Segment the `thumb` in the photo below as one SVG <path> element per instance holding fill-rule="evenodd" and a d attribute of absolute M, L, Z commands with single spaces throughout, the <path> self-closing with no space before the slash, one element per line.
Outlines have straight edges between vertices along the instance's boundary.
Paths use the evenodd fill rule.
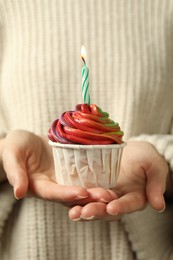
<path fill-rule="evenodd" d="M 2 156 L 3 164 L 3 166 L 10 184 L 13 186 L 14 192 L 14 196 L 18 199 L 25 197 L 26 194 L 28 189 L 28 180 L 26 168 L 25 163 L 25 159 L 23 154 L 20 153 L 22 152 L 16 151 L 17 150 L 11 148 L 5 151 L 4 152 Z"/>
<path fill-rule="evenodd" d="M 147 172 L 147 181 L 146 192 L 147 198 L 150 204 L 153 208 L 159 212 L 163 212 L 165 208 L 165 203 L 164 194 L 166 187 L 166 183 L 168 171 L 168 169 L 167 165 L 161 163 L 157 165 L 157 167 L 152 165 L 150 168 Z"/>

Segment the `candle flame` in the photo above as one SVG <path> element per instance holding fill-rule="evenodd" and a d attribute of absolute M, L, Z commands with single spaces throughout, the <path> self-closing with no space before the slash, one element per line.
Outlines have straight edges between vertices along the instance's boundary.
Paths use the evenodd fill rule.
<path fill-rule="evenodd" d="M 86 56 L 86 50 L 84 46 L 82 46 L 81 49 L 81 57 L 85 62 Z"/>

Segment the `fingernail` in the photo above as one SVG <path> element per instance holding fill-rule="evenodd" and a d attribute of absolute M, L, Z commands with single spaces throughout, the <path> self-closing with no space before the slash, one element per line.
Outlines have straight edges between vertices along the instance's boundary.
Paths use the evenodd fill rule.
<path fill-rule="evenodd" d="M 158 211 L 158 213 L 160 213 L 164 212 L 164 211 L 166 207 L 165 201 L 163 199 L 163 203 L 164 205 L 162 210 Z"/>
<path fill-rule="evenodd" d="M 79 218 L 74 219 L 70 219 L 73 221 L 77 221 L 81 220 L 80 216 Z"/>
<path fill-rule="evenodd" d="M 107 210 L 107 213 L 112 216 L 115 216 L 119 214 L 116 212 L 111 212 Z"/>
<path fill-rule="evenodd" d="M 104 198 L 100 198 L 100 201 L 106 203 L 111 202 L 109 200 L 105 200 Z"/>
<path fill-rule="evenodd" d="M 114 199 L 118 198 L 117 194 L 112 190 L 108 189 L 108 191 L 110 194 L 112 198 L 113 199 Z"/>
<path fill-rule="evenodd" d="M 19 198 L 14 194 L 15 199 L 17 200 L 21 199 Z"/>
<path fill-rule="evenodd" d="M 85 196 L 78 196 L 74 199 L 80 200 L 78 199 L 84 199 L 90 196 L 87 196 L 89 195 Z"/>
<path fill-rule="evenodd" d="M 112 216 L 117 216 L 119 214 L 117 213 L 109 213 L 111 212 L 107 213 Z"/>
<path fill-rule="evenodd" d="M 95 218 L 94 214 L 93 216 L 87 217 L 85 217 L 81 216 L 82 219 L 87 220 L 91 220 Z"/>
<path fill-rule="evenodd" d="M 16 195 L 17 189 L 18 188 L 14 188 L 14 196 L 16 199 L 17 200 L 21 199 Z"/>

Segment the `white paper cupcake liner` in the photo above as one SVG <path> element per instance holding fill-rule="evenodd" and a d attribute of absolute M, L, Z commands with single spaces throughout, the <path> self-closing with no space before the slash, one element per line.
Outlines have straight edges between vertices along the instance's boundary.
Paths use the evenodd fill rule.
<path fill-rule="evenodd" d="M 85 188 L 100 187 L 106 188 L 110 188 L 115 187 L 116 181 L 118 177 L 120 166 L 122 151 L 126 143 L 109 145 L 80 145 L 62 144 L 49 141 L 49 143 L 52 147 L 55 167 L 55 171 L 57 182 L 60 184 L 70 186 L 81 186 Z"/>

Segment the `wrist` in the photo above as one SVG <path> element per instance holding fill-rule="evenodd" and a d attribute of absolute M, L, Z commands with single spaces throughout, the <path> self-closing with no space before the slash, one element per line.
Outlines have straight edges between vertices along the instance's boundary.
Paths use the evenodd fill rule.
<path fill-rule="evenodd" d="M 0 167 L 2 164 L 2 158 L 3 150 L 5 142 L 5 137 L 1 138 L 0 139 Z"/>
<path fill-rule="evenodd" d="M 165 197 L 169 202 L 169 200 L 173 201 L 173 172 L 172 174 L 171 170 L 169 170 L 167 178 L 166 188 Z"/>
<path fill-rule="evenodd" d="M 6 181 L 6 175 L 4 170 L 3 167 L 2 157 L 3 149 L 5 141 L 5 137 L 4 137 L 0 139 L 0 183 L 4 181 L 5 179 Z"/>

